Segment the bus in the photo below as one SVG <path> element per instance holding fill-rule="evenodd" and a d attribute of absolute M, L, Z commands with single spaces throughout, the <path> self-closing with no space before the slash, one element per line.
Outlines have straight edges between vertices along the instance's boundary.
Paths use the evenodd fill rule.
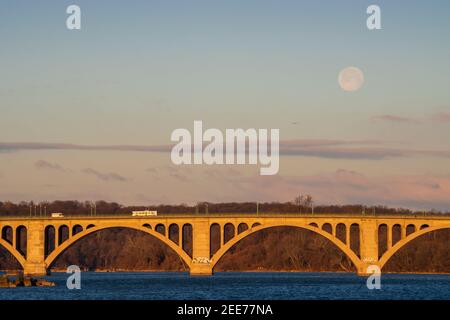
<path fill-rule="evenodd" d="M 132 215 L 133 217 L 140 216 L 138 217 L 147 216 L 157 216 L 157 211 L 154 211 L 147 210 L 143 211 L 132 211 Z"/>

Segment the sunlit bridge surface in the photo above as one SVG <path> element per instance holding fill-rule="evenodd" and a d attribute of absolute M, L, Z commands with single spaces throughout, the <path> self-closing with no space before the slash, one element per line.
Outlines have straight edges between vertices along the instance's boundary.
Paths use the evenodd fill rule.
<path fill-rule="evenodd" d="M 294 227 L 311 231 L 329 240 L 347 256 L 355 267 L 358 274 L 363 275 L 368 273 L 368 267 L 375 265 L 381 269 L 397 251 L 415 239 L 431 232 L 450 228 L 450 216 L 426 216 L 400 215 L 392 216 L 327 214 L 311 215 L 273 214 L 265 215 L 243 214 L 222 214 L 218 215 L 175 215 L 144 217 L 74 217 L 52 218 L 0 218 L 1 235 L 0 243 L 18 262 L 27 275 L 44 275 L 60 255 L 71 246 L 86 236 L 99 231 L 112 228 L 127 228 L 143 232 L 151 235 L 165 244 L 177 254 L 192 275 L 212 275 L 214 267 L 233 246 L 248 236 L 263 230 L 280 227 Z M 218 240 L 215 246 L 212 240 L 215 236 Z"/>

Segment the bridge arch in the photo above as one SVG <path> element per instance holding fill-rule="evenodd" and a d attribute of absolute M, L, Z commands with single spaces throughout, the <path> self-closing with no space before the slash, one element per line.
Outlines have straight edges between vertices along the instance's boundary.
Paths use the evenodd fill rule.
<path fill-rule="evenodd" d="M 58 236 L 57 243 L 58 247 L 60 245 L 68 239 L 70 238 L 70 231 L 68 226 L 64 224 L 58 227 Z"/>
<path fill-rule="evenodd" d="M 418 230 L 415 232 L 407 236 L 396 243 L 390 249 L 385 252 L 379 261 L 379 266 L 381 270 L 387 262 L 388 262 L 390 258 L 402 248 L 415 239 L 422 236 L 426 234 L 434 231 L 446 229 L 450 229 L 450 225 L 446 226 L 426 227 L 425 228 Z"/>
<path fill-rule="evenodd" d="M 53 225 L 50 224 L 44 227 L 44 256 L 48 256 L 50 252 L 51 252 L 55 249 L 55 245 L 56 229 Z"/>
<path fill-rule="evenodd" d="M 337 223 L 335 229 L 335 237 L 341 241 L 345 244 L 348 245 L 346 237 L 347 231 L 347 226 L 343 223 Z"/>
<path fill-rule="evenodd" d="M 405 235 L 407 236 L 417 231 L 416 225 L 414 224 L 408 224 L 406 227 Z"/>
<path fill-rule="evenodd" d="M 180 240 L 182 249 L 192 260 L 193 248 L 193 243 L 194 239 L 193 234 L 193 225 L 190 223 L 185 223 L 181 225 L 180 230 Z"/>
<path fill-rule="evenodd" d="M 322 228 L 320 228 L 324 231 L 329 233 L 330 234 L 334 233 L 333 232 L 333 228 L 331 224 L 327 222 L 323 224 L 322 223 Z"/>
<path fill-rule="evenodd" d="M 192 260 L 187 253 L 180 247 L 175 243 L 160 233 L 152 229 L 141 226 L 118 225 L 120 224 L 116 225 L 96 226 L 82 231 L 78 233 L 64 242 L 53 251 L 46 257 L 45 262 L 46 268 L 49 268 L 56 259 L 58 257 L 73 244 L 90 234 L 103 230 L 114 228 L 125 228 L 134 230 L 141 231 L 154 237 L 160 240 L 174 251 L 183 261 L 190 269 Z"/>
<path fill-rule="evenodd" d="M 155 226 L 155 231 L 163 236 L 167 235 L 166 234 L 166 228 L 165 224 L 161 223 L 160 223 Z"/>
<path fill-rule="evenodd" d="M 249 229 L 248 224 L 247 224 L 243 222 L 239 224 L 237 229 L 237 233 L 239 234 Z"/>
<path fill-rule="evenodd" d="M 10 254 L 14 256 L 14 257 L 18 262 L 21 266 L 23 268 L 25 267 L 26 261 L 25 257 L 17 250 L 7 241 L 3 239 L 0 238 L 0 246 L 4 247 Z"/>
<path fill-rule="evenodd" d="M 310 225 L 298 224 L 294 224 L 280 223 L 278 224 L 269 224 L 259 225 L 245 231 L 237 235 L 224 245 L 212 256 L 211 260 L 212 268 L 217 264 L 224 255 L 226 253 L 236 244 L 243 239 L 250 235 L 260 231 L 266 229 L 277 227 L 292 227 L 309 230 L 314 232 L 324 237 L 330 241 L 335 245 L 351 260 L 357 270 L 358 266 L 362 264 L 362 262 L 356 254 L 348 247 L 341 241 L 335 237 L 331 234 L 319 228 Z"/>
<path fill-rule="evenodd" d="M 223 228 L 223 233 L 224 243 L 226 243 L 230 241 L 231 239 L 235 237 L 236 229 L 234 224 L 232 223 L 226 223 Z"/>
<path fill-rule="evenodd" d="M 6 225 L 2 227 L 1 232 L 1 239 L 5 240 L 7 242 L 12 244 L 14 241 L 14 229 L 12 226 Z M 11 239 L 8 239 L 9 238 Z"/>
<path fill-rule="evenodd" d="M 83 232 L 83 227 L 81 225 L 77 224 L 73 226 L 72 229 L 72 236 L 74 236 L 79 233 Z"/>
<path fill-rule="evenodd" d="M 170 240 L 178 245 L 179 245 L 180 239 L 181 239 L 180 228 L 178 224 L 177 223 L 173 223 L 169 225 L 168 230 L 168 236 Z"/>

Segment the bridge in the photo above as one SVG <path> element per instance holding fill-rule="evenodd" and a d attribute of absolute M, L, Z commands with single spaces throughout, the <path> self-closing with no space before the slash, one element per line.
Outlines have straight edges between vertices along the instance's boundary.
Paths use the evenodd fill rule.
<path fill-rule="evenodd" d="M 1 239 L 0 244 L 15 257 L 22 267 L 25 274 L 32 275 L 46 275 L 56 258 L 72 245 L 92 233 L 111 228 L 128 228 L 144 232 L 160 240 L 174 251 L 189 269 L 191 275 L 212 275 L 214 267 L 225 253 L 241 240 L 259 231 L 276 227 L 295 227 L 309 230 L 327 239 L 342 251 L 353 263 L 359 275 L 367 274 L 368 265 L 377 265 L 381 269 L 394 254 L 411 241 L 427 233 L 441 229 L 450 228 L 450 216 L 377 215 L 315 214 L 196 214 L 172 214 L 146 217 L 116 216 L 101 216 L 51 218 L 47 217 L 6 217 L 0 218 Z M 212 236 L 214 232 L 220 234 L 220 244 L 218 248 L 212 247 Z M 188 249 L 187 243 L 193 244 Z"/>

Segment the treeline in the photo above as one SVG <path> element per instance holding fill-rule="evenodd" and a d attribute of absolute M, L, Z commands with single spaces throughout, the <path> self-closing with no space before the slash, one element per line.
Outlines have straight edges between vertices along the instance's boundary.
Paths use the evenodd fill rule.
<path fill-rule="evenodd" d="M 114 202 L 98 201 L 94 203 L 90 202 L 70 201 L 55 201 L 51 202 L 43 202 L 39 203 L 27 202 L 14 203 L 10 202 L 0 202 L 0 216 L 49 216 L 53 213 L 63 213 L 68 216 L 73 215 L 88 215 L 92 214 L 101 215 L 129 215 L 132 211 L 141 210 L 156 210 L 161 214 L 168 214 L 191 213 L 195 214 L 218 213 L 310 213 L 335 213 L 358 214 L 404 214 L 427 215 L 450 215 L 450 212 L 442 212 L 434 210 L 426 211 L 414 211 L 403 208 L 392 208 L 384 206 L 342 205 L 326 205 L 314 206 L 311 204 L 306 205 L 295 201 L 282 203 L 278 202 L 264 203 L 247 202 L 215 203 L 202 202 L 192 206 L 184 204 L 176 205 L 125 206 Z"/>

